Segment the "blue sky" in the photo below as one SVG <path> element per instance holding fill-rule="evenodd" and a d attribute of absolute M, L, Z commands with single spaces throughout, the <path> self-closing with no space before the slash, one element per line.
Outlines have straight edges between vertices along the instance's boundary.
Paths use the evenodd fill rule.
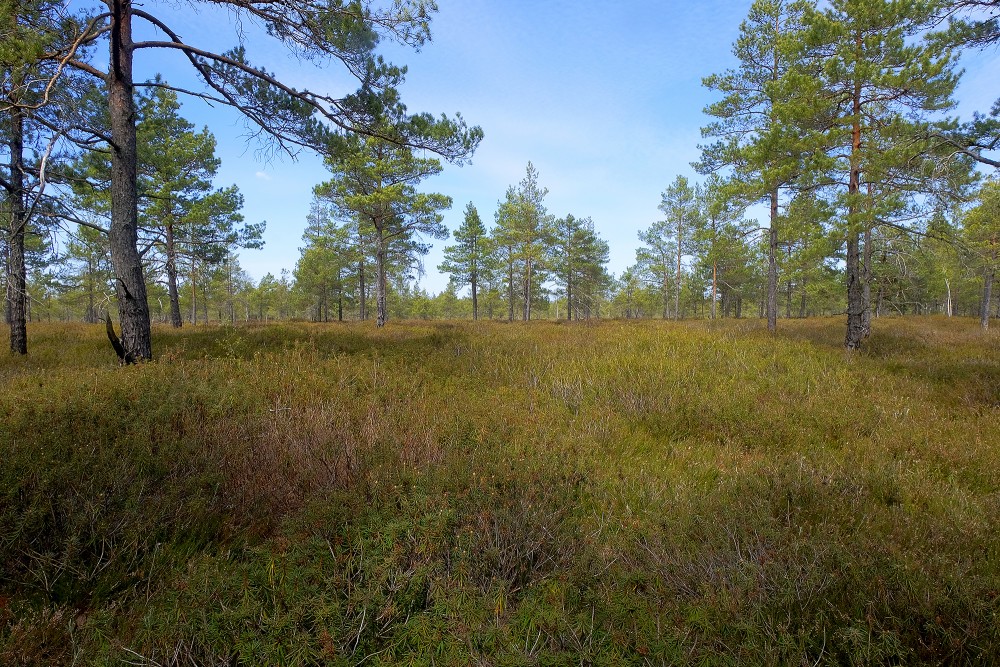
<path fill-rule="evenodd" d="M 444 222 L 453 231 L 460 223 L 466 202 L 474 202 L 483 220 L 491 224 L 499 198 L 522 179 L 529 159 L 539 171 L 541 184 L 550 190 L 545 202 L 551 214 L 590 217 L 611 248 L 610 270 L 617 274 L 633 263 L 638 231 L 659 219 L 660 194 L 678 174 L 697 177 L 689 163 L 699 157 L 700 128 L 708 121 L 701 109 L 715 97 L 700 84 L 703 77 L 735 65 L 730 49 L 751 0 L 575 2 L 568 0 L 441 0 L 432 24 L 433 40 L 419 52 L 388 44 L 382 49 L 388 60 L 410 67 L 401 95 L 411 111 L 462 113 L 468 122 L 482 127 L 486 135 L 470 166 L 447 166 L 443 174 L 424 182 L 421 188 L 450 195 L 455 201 Z M 221 162 L 217 185 L 237 184 L 244 195 L 247 221 L 268 221 L 264 250 L 241 252 L 241 263 L 255 279 L 295 267 L 313 187 L 328 177 L 319 159 L 305 153 L 296 160 L 261 154 L 236 112 L 194 100 L 183 101 L 182 114 L 198 125 L 207 125 L 218 139 Z M 350 92 L 352 82 L 334 65 L 324 70 L 289 57 L 281 46 L 249 29 L 248 56 L 294 85 L 333 94 Z M 236 44 L 236 37 L 224 11 L 169 4 L 165 16 L 187 42 L 220 50 Z M 967 71 L 958 93 L 960 115 L 987 109 L 999 92 L 1000 54 L 995 50 L 962 58 Z M 171 82 L 191 86 L 191 72 L 176 55 L 150 50 L 137 53 L 136 78 L 160 72 Z M 421 285 L 434 293 L 445 288 L 448 279 L 436 271 L 445 242 L 438 241 L 427 259 Z"/>

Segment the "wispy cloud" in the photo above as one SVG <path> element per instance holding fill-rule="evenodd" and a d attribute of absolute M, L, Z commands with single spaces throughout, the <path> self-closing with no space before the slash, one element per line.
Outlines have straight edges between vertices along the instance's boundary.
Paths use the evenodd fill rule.
<path fill-rule="evenodd" d="M 267 173 L 263 171 L 256 171 L 255 174 L 256 178 L 262 180 L 267 181 L 271 181 L 272 177 Z"/>

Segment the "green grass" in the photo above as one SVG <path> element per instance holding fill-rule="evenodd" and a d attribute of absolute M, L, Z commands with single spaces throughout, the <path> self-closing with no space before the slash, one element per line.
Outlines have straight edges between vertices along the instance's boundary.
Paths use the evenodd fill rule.
<path fill-rule="evenodd" d="M 880 319 L 863 353 L 844 353 L 840 319 L 783 322 L 773 338 L 753 322 L 604 322 L 591 324 L 392 323 L 380 332 L 363 324 L 156 329 L 157 362 L 119 369 L 99 325 L 35 325 L 29 329 L 32 356 L 0 360 L 0 665 L 328 665 L 995 664 L 1000 659 L 1000 338 L 968 319 Z"/>

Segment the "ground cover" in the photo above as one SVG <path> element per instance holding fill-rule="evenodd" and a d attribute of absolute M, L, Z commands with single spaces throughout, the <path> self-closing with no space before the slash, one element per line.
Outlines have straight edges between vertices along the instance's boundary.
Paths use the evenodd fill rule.
<path fill-rule="evenodd" d="M 755 322 L 393 323 L 378 332 L 368 324 L 301 324 L 156 330 L 156 362 L 117 368 L 100 325 L 40 324 L 30 328 L 32 355 L 0 358 L 0 664 L 316 665 L 990 664 L 1000 660 L 1000 338 L 969 320 L 937 318 L 880 319 L 865 351 L 848 355 L 843 349 L 841 319 L 786 321 L 772 338 Z"/>

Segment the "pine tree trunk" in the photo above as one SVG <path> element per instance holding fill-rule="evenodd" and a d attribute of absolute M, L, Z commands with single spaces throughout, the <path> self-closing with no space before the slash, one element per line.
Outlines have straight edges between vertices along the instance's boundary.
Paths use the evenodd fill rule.
<path fill-rule="evenodd" d="M 567 321 L 573 321 L 573 313 L 572 286 L 572 282 L 571 278 L 567 278 Z"/>
<path fill-rule="evenodd" d="M 88 304 L 85 321 L 92 324 L 97 322 L 97 316 L 95 304 L 96 294 L 95 275 L 96 269 L 93 255 L 88 255 L 87 262 L 87 290 Z"/>
<path fill-rule="evenodd" d="M 338 322 L 343 322 L 344 304 L 344 286 L 343 282 L 342 269 L 338 268 Z"/>
<path fill-rule="evenodd" d="M 523 321 L 530 321 L 531 307 L 531 289 L 532 263 L 530 258 L 526 261 L 525 270 L 525 274 L 523 284 Z"/>
<path fill-rule="evenodd" d="M 136 114 L 133 97 L 132 66 L 131 0 L 111 0 L 112 21 L 109 35 L 111 57 L 107 88 L 112 141 L 111 162 L 111 221 L 109 236 L 112 265 L 114 273 L 120 323 L 122 330 L 121 340 L 127 352 L 137 359 L 150 359 L 152 355 L 150 314 L 141 260 L 137 247 L 137 169 Z"/>
<path fill-rule="evenodd" d="M 234 298 L 235 294 L 234 285 L 232 264 L 228 257 L 226 261 L 227 273 L 227 298 L 226 305 L 231 325 L 235 323 L 235 315 Z"/>
<path fill-rule="evenodd" d="M 717 262 L 713 261 L 712 295 L 711 314 L 711 319 L 715 320 L 717 311 Z"/>
<path fill-rule="evenodd" d="M 189 278 L 191 285 L 191 325 L 197 325 L 197 295 L 196 266 L 194 257 L 191 257 L 190 272 Z"/>
<path fill-rule="evenodd" d="M 363 260 L 360 260 L 358 267 L 359 301 L 359 319 L 363 321 L 367 320 L 366 287 L 365 265 Z"/>
<path fill-rule="evenodd" d="M 992 290 L 995 274 L 995 270 L 992 266 L 985 272 L 984 279 L 984 284 L 982 304 L 981 303 L 980 320 L 981 328 L 985 330 L 989 328 L 990 308 L 992 300 Z"/>
<path fill-rule="evenodd" d="M 478 283 L 476 273 L 471 274 L 471 291 L 473 311 L 473 317 L 474 321 L 478 321 L 478 302 L 477 295 Z"/>
<path fill-rule="evenodd" d="M 768 332 L 776 332 L 777 308 L 777 285 L 778 277 L 776 256 L 778 247 L 778 234 L 777 229 L 779 205 L 778 196 L 778 189 L 773 189 L 770 194 L 770 224 L 768 236 L 768 260 L 767 293 L 765 310 Z"/>
<path fill-rule="evenodd" d="M 511 257 L 508 261 L 508 322 L 514 322 L 514 267 L 513 260 Z"/>
<path fill-rule="evenodd" d="M 859 348 L 864 336 L 864 305 L 859 242 L 860 240 L 858 232 L 849 232 L 847 242 L 846 270 L 847 274 L 847 332 L 845 342 L 846 347 L 851 350 Z"/>
<path fill-rule="evenodd" d="M 170 311 L 171 325 L 175 328 L 182 328 L 182 320 L 179 303 L 179 293 L 177 283 L 177 261 L 176 246 L 174 236 L 174 231 L 172 222 L 168 222 L 165 227 L 166 247 L 166 268 L 168 288 L 168 294 L 170 302 Z"/>
<path fill-rule="evenodd" d="M 376 254 L 376 269 L 377 273 L 376 292 L 377 319 L 376 326 L 383 327 L 388 320 L 387 307 L 386 249 L 386 242 L 381 229 L 377 230 L 378 236 L 378 242 Z"/>
<path fill-rule="evenodd" d="M 683 224 L 682 220 L 679 216 L 677 232 L 677 242 L 678 246 L 677 259 L 675 293 L 675 306 L 674 319 L 679 321 L 680 317 L 681 276 L 682 242 Z"/>
<path fill-rule="evenodd" d="M 4 287 L 5 292 L 4 305 L 4 323 L 8 325 L 11 321 L 11 306 L 10 301 L 7 297 L 7 283 L 5 282 Z M 4 248 L 3 268 L 5 281 L 7 278 L 9 270 L 9 252 L 5 243 Z"/>
<path fill-rule="evenodd" d="M 8 202 L 10 213 L 6 285 L 7 312 L 10 335 L 10 352 L 23 355 L 27 354 L 26 311 L 27 303 L 25 249 L 25 231 L 27 223 L 27 212 L 25 204 L 25 182 L 23 158 L 23 146 L 24 118 L 22 110 L 14 108 L 10 111 L 11 121 L 9 142 L 10 154 L 10 187 Z"/>
<path fill-rule="evenodd" d="M 805 276 L 803 276 L 801 288 L 800 297 L 799 318 L 805 318 L 807 315 L 807 299 L 806 280 Z"/>
<path fill-rule="evenodd" d="M 669 287 L 667 282 L 668 280 L 666 272 L 664 270 L 664 280 L 662 288 L 663 312 L 661 317 L 665 320 L 669 318 Z"/>
<path fill-rule="evenodd" d="M 871 332 L 871 319 L 872 315 L 871 300 L 871 229 L 866 229 L 864 235 L 863 262 L 861 276 L 862 274 L 862 319 L 863 335 L 867 339 Z"/>
<path fill-rule="evenodd" d="M 861 84 L 859 80 L 854 87 L 852 103 L 853 121 L 848 190 L 849 204 L 847 215 L 848 232 L 847 239 L 846 275 L 847 279 L 847 330 L 845 338 L 845 347 L 850 350 L 858 349 L 865 336 L 864 309 L 864 281 L 860 243 L 860 234 L 857 230 L 857 196 L 860 191 L 860 181 L 861 169 L 859 164 L 861 143 Z M 856 38 L 860 48 L 861 37 Z"/>

